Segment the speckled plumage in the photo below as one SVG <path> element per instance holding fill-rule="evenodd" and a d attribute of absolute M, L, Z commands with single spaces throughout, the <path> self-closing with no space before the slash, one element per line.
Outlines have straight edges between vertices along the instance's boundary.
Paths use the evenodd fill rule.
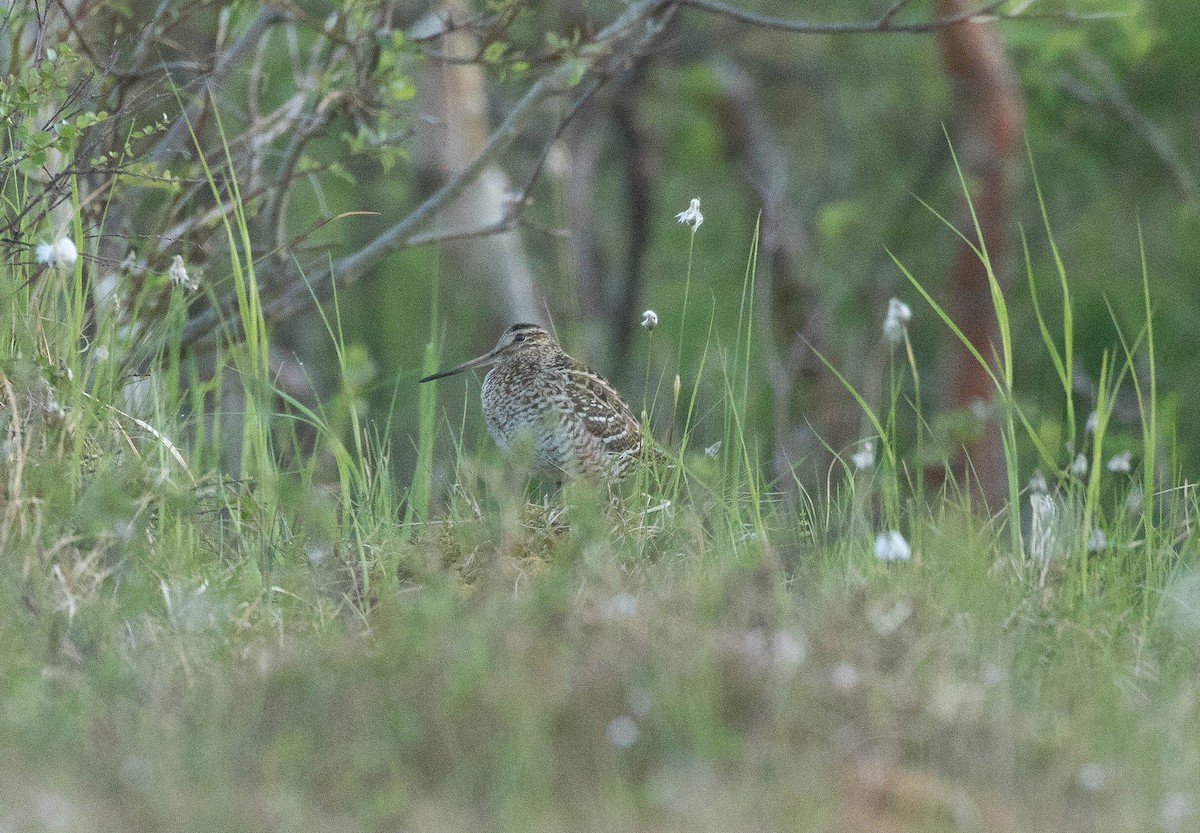
<path fill-rule="evenodd" d="M 474 367 L 492 365 L 483 382 L 481 394 L 482 408 L 489 432 L 500 447 L 508 448 L 524 433 L 532 438 L 535 475 L 558 482 L 577 477 L 616 483 L 625 476 L 642 453 L 643 435 L 639 421 L 609 382 L 565 353 L 548 331 L 531 324 L 515 324 L 505 332 L 491 352 L 456 367 L 425 378 L 423 382 L 452 375 Z"/>

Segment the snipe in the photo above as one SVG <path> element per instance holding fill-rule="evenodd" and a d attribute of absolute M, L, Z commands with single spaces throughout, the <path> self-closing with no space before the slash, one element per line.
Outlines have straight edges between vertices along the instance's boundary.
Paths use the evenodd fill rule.
<path fill-rule="evenodd" d="M 422 383 L 464 372 L 475 367 L 491 366 L 483 381 L 481 395 L 483 412 L 490 435 L 504 449 L 527 433 L 533 444 L 535 475 L 558 483 L 575 476 L 608 482 L 621 481 L 642 454 L 644 440 L 639 420 L 609 382 L 564 352 L 550 333 L 534 324 L 516 324 L 509 328 L 491 351 L 456 367 L 420 379 Z"/>

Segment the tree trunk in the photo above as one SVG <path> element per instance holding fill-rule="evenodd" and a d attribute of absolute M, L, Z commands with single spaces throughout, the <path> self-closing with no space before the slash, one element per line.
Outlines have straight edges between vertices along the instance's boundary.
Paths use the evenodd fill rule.
<path fill-rule="evenodd" d="M 996 24 L 966 23 L 943 28 L 938 35 L 943 65 L 954 86 L 954 124 L 950 136 L 969 183 L 975 188 L 974 205 L 985 248 L 1001 287 L 1006 289 L 1011 278 L 1005 265 L 1010 221 L 1024 122 L 1023 102 Z M 957 342 L 946 367 L 946 407 L 953 409 L 969 408 L 985 414 L 981 433 L 962 441 L 951 459 L 951 473 L 965 483 L 975 480 L 975 488 L 993 507 L 1002 503 L 1005 495 L 1005 466 L 998 419 L 994 412 L 975 410 L 992 401 L 995 391 L 987 374 L 963 344 Z M 949 279 L 949 312 L 979 354 L 990 360 L 998 351 L 999 341 L 986 268 L 966 243 L 961 243 L 956 254 Z M 964 7 L 962 0 L 938 0 L 938 15 L 958 14 Z M 959 217 L 959 227 L 972 237 L 970 216 Z M 935 482 L 944 472 L 930 472 Z"/>

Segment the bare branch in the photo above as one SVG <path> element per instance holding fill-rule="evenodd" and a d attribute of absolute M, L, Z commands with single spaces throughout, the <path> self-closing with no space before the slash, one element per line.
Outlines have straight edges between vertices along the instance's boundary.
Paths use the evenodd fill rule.
<path fill-rule="evenodd" d="M 1036 17 L 1025 12 L 1023 7 L 1010 13 L 997 11 L 1007 0 L 992 0 L 977 7 L 953 14 L 911 23 L 896 23 L 894 16 L 907 4 L 909 0 L 897 0 L 877 20 L 821 22 L 809 20 L 782 18 L 751 12 L 720 0 L 679 0 L 681 5 L 723 16 L 740 23 L 794 33 L 811 34 L 897 33 L 929 33 L 963 22 L 985 22 Z M 1118 13 L 1102 13 L 1098 15 L 1081 15 L 1070 13 L 1037 16 L 1038 17 L 1073 22 L 1114 16 Z"/>
<path fill-rule="evenodd" d="M 534 117 L 537 106 L 552 96 L 569 92 L 578 68 L 569 61 L 536 81 L 503 121 L 493 132 L 484 148 L 472 162 L 452 176 L 447 183 L 405 218 L 357 252 L 335 263 L 335 271 L 347 281 L 378 260 L 417 227 L 430 219 L 436 211 L 456 197 L 511 144 Z M 630 34 L 636 26 L 648 20 L 657 8 L 664 5 L 663 0 L 643 0 L 628 9 L 620 18 L 600 33 L 583 52 L 591 64 L 586 71 L 594 72 L 607 66 L 614 42 Z M 656 30 L 643 35 L 642 40 L 648 41 L 658 34 Z"/>
<path fill-rule="evenodd" d="M 401 220 L 358 251 L 333 263 L 332 272 L 339 286 L 350 285 L 388 253 L 423 242 L 433 242 L 437 235 L 414 235 L 444 207 L 457 197 L 515 141 L 538 118 L 540 105 L 556 95 L 575 94 L 578 100 L 559 121 L 550 138 L 551 142 L 578 110 L 579 102 L 589 97 L 598 85 L 632 61 L 660 35 L 675 5 L 669 0 L 639 0 L 581 49 L 577 61 L 584 61 L 584 84 L 576 84 L 580 67 L 576 61 L 564 61 L 551 72 L 535 81 L 492 134 L 475 159 L 448 179 L 442 187 Z M 287 316 L 310 302 L 314 291 L 321 300 L 332 291 L 326 283 L 312 288 L 300 279 L 283 284 L 278 293 L 264 302 L 264 313 L 269 320 Z M 222 313 L 212 308 L 197 313 L 189 322 L 183 337 L 185 345 L 211 340 Z M 513 202 L 517 210 L 525 204 L 548 151 L 548 142 L 529 182 Z M 511 213 L 493 227 L 480 228 L 474 235 L 500 233 L 515 227 L 519 217 Z"/>
<path fill-rule="evenodd" d="M 407 246 L 412 247 L 467 239 L 471 239 L 506 233 L 513 230 L 519 225 L 518 216 L 515 211 L 510 211 L 501 220 L 481 226 L 448 228 L 414 234 L 405 241 Z"/>
<path fill-rule="evenodd" d="M 1137 107 L 1107 64 L 1102 61 L 1093 53 L 1085 52 L 1077 57 L 1077 62 L 1092 78 L 1100 89 L 1102 103 L 1106 105 L 1128 126 L 1142 138 L 1171 175 L 1187 200 L 1194 204 L 1200 201 L 1200 186 L 1167 132 L 1160 127 Z M 1082 97 L 1078 88 L 1072 85 L 1064 85 L 1068 93 Z"/>
<path fill-rule="evenodd" d="M 908 5 L 911 0 L 896 0 L 885 12 L 879 19 L 880 23 L 889 27 L 893 18 Z"/>
<path fill-rule="evenodd" d="M 211 72 L 204 80 L 202 88 L 185 108 L 186 118 L 177 118 L 167 132 L 147 155 L 147 159 L 157 159 L 176 151 L 188 133 L 188 125 L 194 123 L 197 115 L 206 100 L 210 89 L 220 86 L 228 72 L 246 51 L 255 45 L 270 27 L 284 19 L 283 15 L 268 5 L 264 5 L 242 35 L 227 49 L 220 52 Z"/>
<path fill-rule="evenodd" d="M 681 9 L 690 7 L 749 25 L 807 34 L 882 33 L 920 33 L 940 31 L 960 23 L 1031 17 L 1025 4 L 1001 12 L 1007 0 L 988 0 L 968 9 L 913 22 L 896 22 L 895 17 L 909 8 L 912 0 L 893 0 L 879 18 L 867 21 L 820 22 L 773 17 L 746 11 L 722 0 L 642 0 L 630 3 L 619 17 L 602 30 L 573 57 L 567 57 L 535 81 L 490 135 L 475 159 L 449 177 L 445 184 L 399 221 L 358 250 L 332 263 L 332 273 L 338 286 L 350 286 L 389 253 L 403 248 L 471 236 L 482 236 L 510 231 L 521 224 L 521 216 L 551 143 L 595 89 L 617 73 L 630 67 L 662 32 L 668 20 Z M 512 146 L 518 137 L 541 119 L 545 102 L 559 96 L 570 96 L 573 106 L 559 118 L 525 187 L 515 195 L 511 207 L 500 220 L 471 229 L 424 231 L 440 212 L 455 201 Z M 271 321 L 291 314 L 312 302 L 312 289 L 286 270 L 273 270 L 276 276 L 264 293 L 264 313 Z M 215 308 L 198 312 L 190 321 L 183 340 L 189 344 L 210 339 L 223 314 Z M 239 41 L 251 44 L 277 17 L 260 17 Z M 314 288 L 321 301 L 333 286 L 326 284 Z M 299 133 L 292 150 L 304 143 Z M 172 144 L 167 136 L 159 147 Z M 585 85 L 578 86 L 581 70 Z"/>

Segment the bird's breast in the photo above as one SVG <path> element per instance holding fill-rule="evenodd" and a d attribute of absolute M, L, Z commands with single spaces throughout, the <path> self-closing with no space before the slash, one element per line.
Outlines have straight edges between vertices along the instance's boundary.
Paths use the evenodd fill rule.
<path fill-rule="evenodd" d="M 498 367 L 489 371 L 484 380 L 481 392 L 482 408 L 489 432 L 499 445 L 507 447 L 522 433 L 532 433 L 536 442 L 540 436 L 553 429 L 556 394 L 554 380 L 548 374 L 535 372 L 529 373 L 503 372 L 506 368 Z"/>

